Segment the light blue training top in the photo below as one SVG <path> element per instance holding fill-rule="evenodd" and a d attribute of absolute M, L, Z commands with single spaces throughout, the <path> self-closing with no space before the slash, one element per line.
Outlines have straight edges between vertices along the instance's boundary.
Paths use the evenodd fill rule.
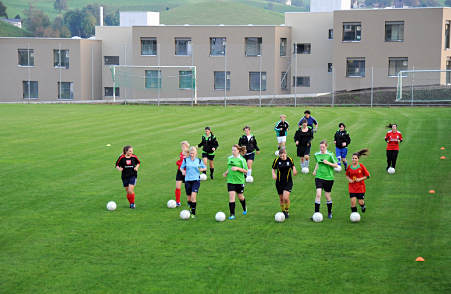
<path fill-rule="evenodd" d="M 197 158 L 197 157 L 193 160 L 192 161 L 190 157 L 184 159 L 180 168 L 181 169 L 186 169 L 185 181 L 199 181 L 200 179 L 200 175 L 199 168 L 206 168 L 205 164 L 203 163 L 201 159 Z"/>

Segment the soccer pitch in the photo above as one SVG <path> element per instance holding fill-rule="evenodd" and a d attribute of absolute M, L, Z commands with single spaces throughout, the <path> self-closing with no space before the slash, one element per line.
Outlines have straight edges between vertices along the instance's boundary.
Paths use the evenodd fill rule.
<path fill-rule="evenodd" d="M 352 140 L 348 151 L 348 163 L 353 152 L 370 147 L 371 156 L 360 160 L 370 171 L 365 200 L 367 209 L 359 223 L 352 223 L 349 218 L 351 212 L 347 182 L 344 172 L 336 173 L 332 194 L 334 219 L 328 219 L 324 195 L 320 211 L 327 217 L 320 224 L 309 220 L 314 211 L 315 189 L 313 170 L 315 162 L 311 156 L 309 175 L 301 174 L 293 138 L 296 128 L 305 108 L 210 107 L 119 105 L 0 105 L 2 167 L 0 171 L 0 293 L 451 293 L 451 287 L 451 228 L 450 199 L 451 121 L 450 108 L 308 108 L 320 125 L 313 141 L 312 154 L 319 150 L 319 141 L 327 138 L 330 151 L 334 152 L 333 137 L 339 123 L 344 122 Z M 215 179 L 202 182 L 197 199 L 196 219 L 180 220 L 181 208 L 167 209 L 166 202 L 174 197 L 176 166 L 180 151 L 180 141 L 188 140 L 192 146 L 200 143 L 206 126 L 210 127 L 220 143 L 215 158 Z M 243 217 L 238 201 L 236 221 L 216 222 L 214 216 L 219 210 L 229 214 L 226 179 L 222 177 L 232 145 L 237 143 L 245 125 L 249 125 L 261 150 L 253 165 L 254 182 L 244 188 L 249 213 Z M 290 124 L 287 141 L 288 156 L 293 158 L 298 169 L 291 195 L 290 218 L 282 223 L 276 223 L 273 216 L 281 209 L 270 169 L 278 146 L 274 127 L 283 112 Z M 119 172 L 113 167 L 123 147 L 129 143 L 141 162 L 136 189 L 136 210 L 129 209 Z M 395 175 L 386 174 L 385 137 L 387 123 L 396 123 L 403 136 Z M 106 211 L 107 201 L 116 201 L 117 211 Z M 182 185 L 182 209 L 188 208 Z M 414 261 L 421 256 L 425 262 Z"/>

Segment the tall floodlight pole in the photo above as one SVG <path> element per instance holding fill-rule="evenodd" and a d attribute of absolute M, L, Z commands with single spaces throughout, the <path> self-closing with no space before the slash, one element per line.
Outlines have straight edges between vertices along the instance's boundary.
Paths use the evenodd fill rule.
<path fill-rule="evenodd" d="M 28 62 L 27 60 L 28 72 L 28 103 L 30 103 L 30 98 L 31 94 L 30 83 L 31 83 L 30 78 L 30 54 L 29 43 L 27 43 L 27 58 Z"/>

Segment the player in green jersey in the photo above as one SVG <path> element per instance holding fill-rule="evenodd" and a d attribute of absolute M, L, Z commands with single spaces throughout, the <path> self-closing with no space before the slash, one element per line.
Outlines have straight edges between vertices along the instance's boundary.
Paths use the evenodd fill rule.
<path fill-rule="evenodd" d="M 232 150 L 232 155 L 228 157 L 228 167 L 227 171 L 223 173 L 223 177 L 227 177 L 227 182 L 229 197 L 229 205 L 230 215 L 229 219 L 234 221 L 235 217 L 235 199 L 236 195 L 237 195 L 243 208 L 243 215 L 247 214 L 246 200 L 243 194 L 244 193 L 245 179 L 244 174 L 248 172 L 246 161 L 241 155 L 244 155 L 246 152 L 246 146 L 241 147 L 238 145 L 233 145 Z"/>
<path fill-rule="evenodd" d="M 320 143 L 320 151 L 315 153 L 314 156 L 317 163 L 313 173 L 315 177 L 316 192 L 315 207 L 315 212 L 319 212 L 322 190 L 324 190 L 327 203 L 328 211 L 328 218 L 332 218 L 332 205 L 331 192 L 334 181 L 334 168 L 338 167 L 338 161 L 335 155 L 327 150 L 327 141 L 323 139 Z"/>

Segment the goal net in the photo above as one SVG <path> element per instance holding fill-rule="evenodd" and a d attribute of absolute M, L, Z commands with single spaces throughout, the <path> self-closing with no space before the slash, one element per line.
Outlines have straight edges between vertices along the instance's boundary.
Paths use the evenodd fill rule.
<path fill-rule="evenodd" d="M 123 100 L 129 100 L 182 101 L 197 100 L 196 83 L 196 66 L 110 66 L 113 82 L 113 91 L 115 98 Z"/>
<path fill-rule="evenodd" d="M 396 101 L 427 102 L 451 101 L 451 70 L 412 70 L 408 71 L 400 71 L 398 75 L 397 94 Z"/>

